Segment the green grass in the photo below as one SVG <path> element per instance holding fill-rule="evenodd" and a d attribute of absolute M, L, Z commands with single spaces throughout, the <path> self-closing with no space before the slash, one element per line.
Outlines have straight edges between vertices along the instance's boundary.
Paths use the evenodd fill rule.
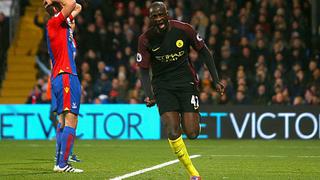
<path fill-rule="evenodd" d="M 85 173 L 81 174 L 53 173 L 54 141 L 0 141 L 0 179 L 60 179 L 64 178 L 71 179 L 108 179 L 176 159 L 169 147 L 166 140 L 157 141 L 102 141 L 77 141 L 75 147 L 75 151 L 83 161 L 74 165 L 85 170 Z M 278 140 L 271 141 L 255 140 L 201 140 L 191 141 L 185 140 L 190 154 L 199 154 L 202 156 L 193 160 L 194 164 L 201 174 L 204 180 L 221 179 L 273 179 L 320 179 L 320 141 Z M 179 180 L 188 179 L 186 172 L 180 163 L 177 163 L 166 167 L 129 178 L 127 179 L 154 179 L 168 180 L 175 179 Z"/>

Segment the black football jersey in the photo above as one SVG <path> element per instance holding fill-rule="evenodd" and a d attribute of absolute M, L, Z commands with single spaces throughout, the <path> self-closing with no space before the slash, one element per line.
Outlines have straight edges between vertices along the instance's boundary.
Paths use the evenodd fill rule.
<path fill-rule="evenodd" d="M 202 49 L 204 45 L 204 41 L 194 29 L 189 24 L 174 20 L 170 20 L 168 30 L 163 36 L 157 36 L 149 30 L 141 35 L 138 42 L 138 51 L 136 61 L 141 68 L 152 68 L 152 84 L 154 88 L 164 88 L 173 89 L 183 87 L 192 84 L 198 84 L 198 80 L 197 75 L 192 65 L 189 60 L 189 56 L 190 46 L 191 46 L 198 51 Z"/>

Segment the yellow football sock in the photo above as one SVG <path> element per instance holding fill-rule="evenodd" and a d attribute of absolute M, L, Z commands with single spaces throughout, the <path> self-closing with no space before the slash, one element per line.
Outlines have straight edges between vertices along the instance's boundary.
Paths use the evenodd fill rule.
<path fill-rule="evenodd" d="M 172 140 L 168 139 L 170 145 L 174 152 L 178 157 L 178 158 L 180 161 L 185 167 L 187 171 L 190 176 L 200 176 L 198 172 L 193 165 L 190 158 L 183 140 L 181 135 L 180 137 L 174 140 Z"/>

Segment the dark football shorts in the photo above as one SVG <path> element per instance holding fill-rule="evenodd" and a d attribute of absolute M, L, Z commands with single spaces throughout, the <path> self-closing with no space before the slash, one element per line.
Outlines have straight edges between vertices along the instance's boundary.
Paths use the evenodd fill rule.
<path fill-rule="evenodd" d="M 154 90 L 156 102 L 159 110 L 160 115 L 161 115 L 166 112 L 199 112 L 199 91 L 194 87 L 190 88 L 182 88 L 178 90 L 171 90 L 163 88 L 158 88 Z"/>

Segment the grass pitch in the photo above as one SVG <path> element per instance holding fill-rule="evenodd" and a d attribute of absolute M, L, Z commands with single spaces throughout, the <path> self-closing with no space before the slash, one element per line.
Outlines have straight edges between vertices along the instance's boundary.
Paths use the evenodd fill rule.
<path fill-rule="evenodd" d="M 176 159 L 170 149 L 166 140 L 154 141 L 83 141 L 77 140 L 75 146 L 75 153 L 84 161 L 73 165 L 86 171 L 81 174 L 55 173 L 52 171 L 53 165 L 55 141 L 0 141 L 0 179 L 92 179 L 109 179 Z M 199 154 L 202 156 L 192 160 L 204 180 L 223 179 L 316 179 L 320 179 L 320 141 L 282 140 L 265 141 L 261 140 L 201 140 L 191 141 L 185 140 L 190 155 Z M 177 163 L 166 167 L 134 176 L 127 179 L 174 180 L 179 180 L 188 179 L 187 173 L 180 163 Z"/>

